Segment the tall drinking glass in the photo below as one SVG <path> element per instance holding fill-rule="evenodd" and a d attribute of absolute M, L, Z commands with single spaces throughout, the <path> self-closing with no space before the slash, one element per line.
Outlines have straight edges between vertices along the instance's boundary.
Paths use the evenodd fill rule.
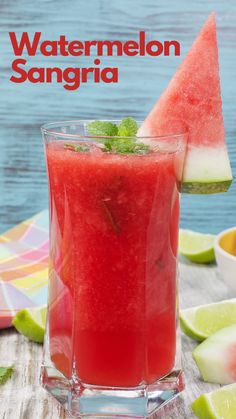
<path fill-rule="evenodd" d="M 42 385 L 74 416 L 147 417 L 162 405 L 182 391 L 184 387 L 179 354 L 178 332 L 177 259 L 180 190 L 187 135 L 181 134 L 162 137 L 148 137 L 138 139 L 148 146 L 148 152 L 142 154 L 128 153 L 104 152 L 104 144 L 108 137 L 90 137 L 87 132 L 87 121 L 70 121 L 45 125 L 42 129 L 45 144 L 50 200 L 50 236 L 49 293 L 47 327 L 44 346 L 44 358 L 41 374 Z"/>

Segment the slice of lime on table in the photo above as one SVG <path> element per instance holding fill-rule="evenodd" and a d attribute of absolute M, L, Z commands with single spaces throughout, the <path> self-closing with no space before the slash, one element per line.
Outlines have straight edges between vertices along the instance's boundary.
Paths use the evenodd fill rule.
<path fill-rule="evenodd" d="M 199 419 L 236 419 L 236 383 L 228 385 L 216 390 L 209 393 L 203 394 L 192 403 L 192 408 L 194 412 Z"/>
<path fill-rule="evenodd" d="M 45 328 L 47 307 L 46 306 L 37 307 L 28 309 L 23 309 L 18 312 L 14 318 L 12 322 L 17 331 L 25 336 L 29 339 L 35 342 L 42 343 L 44 339 Z"/>
<path fill-rule="evenodd" d="M 183 332 L 190 337 L 198 341 L 202 341 L 217 331 L 221 329 L 231 325 L 236 324 L 236 298 L 234 299 L 221 301 L 221 302 L 198 306 L 180 311 L 180 325 Z"/>
<path fill-rule="evenodd" d="M 12 366 L 8 367 L 4 367 L 0 366 L 0 385 L 2 385 L 6 383 L 9 378 L 11 378 L 11 377 L 13 373 L 14 367 Z"/>
<path fill-rule="evenodd" d="M 210 234 L 205 234 L 185 229 L 180 229 L 179 234 L 179 253 L 191 261 L 197 263 L 208 263 L 213 262 L 215 258 L 214 251 L 214 242 L 215 236 Z"/>

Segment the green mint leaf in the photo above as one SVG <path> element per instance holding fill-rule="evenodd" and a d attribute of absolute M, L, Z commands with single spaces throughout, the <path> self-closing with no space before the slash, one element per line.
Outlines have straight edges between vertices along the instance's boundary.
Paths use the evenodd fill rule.
<path fill-rule="evenodd" d="M 82 145 L 78 144 L 80 145 L 69 144 L 65 144 L 64 147 L 67 149 L 77 152 L 88 152 L 90 149 L 91 148 L 87 145 Z"/>
<path fill-rule="evenodd" d="M 87 128 L 88 132 L 90 135 L 99 136 L 116 136 L 118 132 L 118 129 L 116 125 L 108 121 L 92 121 L 92 122 L 88 124 Z"/>
<path fill-rule="evenodd" d="M 105 138 L 104 145 L 105 149 L 104 147 L 103 151 L 112 151 L 114 145 L 115 139 L 116 138 L 107 138 L 106 140 Z"/>
<path fill-rule="evenodd" d="M 118 136 L 124 137 L 128 137 L 135 136 L 137 132 L 138 128 L 138 126 L 134 118 L 130 117 L 129 117 L 122 119 L 122 120 L 118 127 Z"/>
<path fill-rule="evenodd" d="M 135 147 L 135 143 L 132 139 L 124 138 L 117 138 L 113 145 L 113 151 L 117 153 L 125 154 L 129 154 L 134 153 Z"/>
<path fill-rule="evenodd" d="M 12 375 L 14 369 L 12 365 L 11 367 L 0 367 L 0 385 L 6 384 L 5 383 Z"/>
<path fill-rule="evenodd" d="M 110 139 L 104 143 L 105 149 L 102 151 L 109 151 L 122 154 L 146 154 L 150 151 L 150 147 L 141 142 L 138 142 L 130 138 L 122 138 L 116 137 Z"/>
<path fill-rule="evenodd" d="M 103 198 L 101 202 L 103 207 L 103 208 L 108 221 L 111 226 L 113 230 L 116 234 L 120 234 L 121 232 L 120 228 L 115 219 L 108 205 L 104 199 Z"/>

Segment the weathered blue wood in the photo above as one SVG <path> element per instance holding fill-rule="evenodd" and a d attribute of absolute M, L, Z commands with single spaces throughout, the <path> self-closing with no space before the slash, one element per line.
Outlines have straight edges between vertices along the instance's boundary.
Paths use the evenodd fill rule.
<path fill-rule="evenodd" d="M 47 0 L 33 1 L 0 0 L 0 232 L 47 206 L 47 186 L 42 143 L 39 128 L 42 123 L 56 120 L 78 118 L 118 118 L 130 115 L 142 120 L 164 88 L 210 12 L 213 3 L 205 0 L 192 1 L 186 0 L 85 0 Z M 182 44 L 182 57 L 134 58 L 123 57 L 100 60 L 105 64 L 120 65 L 120 85 L 89 84 L 72 93 L 64 90 L 61 85 L 15 84 L 9 82 L 11 72 L 10 63 L 14 59 L 8 35 L 8 31 L 27 31 L 33 34 L 37 30 L 42 31 L 44 39 L 55 39 L 61 34 L 66 34 L 69 39 L 134 39 L 142 28 L 150 39 L 178 39 Z M 7 419 L 56 418 L 67 418 L 59 406 L 36 388 L 42 355 L 40 346 L 28 342 L 12 331 L 2 331 L 0 348 L 2 364 L 7 360 L 16 365 L 16 374 L 0 392 L 0 416 Z M 236 71 L 236 0 L 214 0 L 214 6 L 217 14 L 223 105 L 228 144 L 233 170 L 236 176 L 236 85 L 235 81 Z M 212 196 L 183 196 L 181 221 L 183 226 L 202 231 L 216 232 L 235 224 L 236 212 L 235 183 L 227 194 Z M 218 277 L 215 268 L 181 266 L 181 307 L 219 300 L 230 296 Z M 183 352 L 187 389 L 182 398 L 159 413 L 157 417 L 189 419 L 194 417 L 190 410 L 190 403 L 203 392 L 210 391 L 214 387 L 199 380 L 199 374 L 190 355 L 195 343 L 184 337 L 183 342 Z M 93 62 L 92 58 L 81 58 L 61 57 L 49 59 L 38 56 L 29 60 L 30 64 L 86 67 Z"/>
<path fill-rule="evenodd" d="M 186 0 L 179 1 L 101 0 L 89 0 L 85 2 L 74 0 L 67 2 L 60 0 L 41 0 L 41 2 L 1 0 L 0 7 L 0 232 L 47 206 L 47 191 L 43 152 L 39 127 L 44 122 L 62 119 L 81 118 L 117 118 L 128 115 L 141 119 L 146 115 L 162 91 L 201 27 L 211 10 L 211 3 L 204 0 L 193 2 Z M 8 31 L 27 31 L 32 34 L 37 30 L 42 31 L 44 39 L 55 39 L 61 34 L 66 34 L 69 39 L 118 39 L 123 40 L 136 38 L 141 29 L 147 30 L 148 39 L 178 39 L 183 47 L 181 57 L 123 57 L 101 58 L 102 64 L 119 65 L 120 85 L 90 84 L 81 86 L 79 90 L 70 92 L 55 84 L 15 84 L 8 82 L 12 72 L 10 67 L 13 56 Z M 217 0 L 214 4 L 218 19 L 218 33 L 222 86 L 223 104 L 227 138 L 234 174 L 236 174 L 236 143 L 235 139 L 236 107 L 236 90 L 235 86 L 236 64 L 235 42 L 236 2 L 232 0 L 225 2 Z M 206 197 L 185 195 L 182 200 L 182 211 L 181 222 L 184 227 L 205 231 L 216 232 L 235 224 L 236 208 L 235 183 L 227 194 Z M 29 59 L 30 65 L 46 66 L 55 65 L 86 67 L 94 60 L 90 57 L 68 57 L 46 58 L 39 56 Z"/>

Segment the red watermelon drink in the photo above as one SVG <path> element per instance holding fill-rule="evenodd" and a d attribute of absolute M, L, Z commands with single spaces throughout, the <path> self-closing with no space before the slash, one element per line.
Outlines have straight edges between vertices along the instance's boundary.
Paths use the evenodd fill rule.
<path fill-rule="evenodd" d="M 153 139 L 113 138 L 111 147 L 109 137 L 86 137 L 86 125 L 76 122 L 72 125 L 45 128 L 46 153 L 50 191 L 50 218 L 51 224 L 50 279 L 48 327 L 50 357 L 53 365 L 67 380 L 75 380 L 77 385 L 122 388 L 143 388 L 156 382 L 174 369 L 176 354 L 176 277 L 179 210 L 179 193 L 185 152 L 186 134 Z"/>

